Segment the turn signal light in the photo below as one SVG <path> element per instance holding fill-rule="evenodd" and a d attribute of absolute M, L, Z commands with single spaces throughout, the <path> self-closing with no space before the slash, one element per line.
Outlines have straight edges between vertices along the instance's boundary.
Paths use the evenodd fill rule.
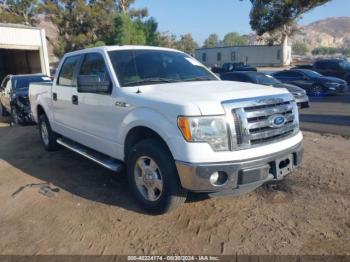
<path fill-rule="evenodd" d="M 187 141 L 191 141 L 192 137 L 191 131 L 190 128 L 190 122 L 188 118 L 184 117 L 179 117 L 178 120 L 178 126 L 181 131 L 183 135 L 186 140 Z"/>

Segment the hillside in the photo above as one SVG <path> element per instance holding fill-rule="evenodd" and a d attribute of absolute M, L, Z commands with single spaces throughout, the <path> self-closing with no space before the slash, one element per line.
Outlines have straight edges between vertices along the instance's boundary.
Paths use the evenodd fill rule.
<path fill-rule="evenodd" d="M 334 18 L 329 18 L 320 20 L 312 23 L 306 26 L 301 26 L 301 32 L 296 35 L 293 39 L 293 42 L 298 41 L 304 42 L 308 45 L 310 49 L 317 47 L 323 46 L 327 47 L 350 48 L 350 17 L 336 17 Z"/>

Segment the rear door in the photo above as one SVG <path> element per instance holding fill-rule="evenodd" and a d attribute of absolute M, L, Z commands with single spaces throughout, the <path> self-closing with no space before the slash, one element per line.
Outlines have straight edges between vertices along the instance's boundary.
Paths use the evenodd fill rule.
<path fill-rule="evenodd" d="M 82 55 L 76 55 L 65 58 L 59 72 L 57 79 L 52 88 L 52 102 L 53 122 L 55 126 L 54 130 L 65 136 L 70 137 L 72 132 L 76 126 L 76 120 L 73 116 L 74 110 L 75 108 L 72 103 L 72 96 L 77 84 L 76 80 L 76 76 L 78 68 L 78 65 L 81 61 Z"/>

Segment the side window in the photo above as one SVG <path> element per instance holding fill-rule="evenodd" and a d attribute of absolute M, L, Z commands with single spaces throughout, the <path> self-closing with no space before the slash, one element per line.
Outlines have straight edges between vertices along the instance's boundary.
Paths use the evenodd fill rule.
<path fill-rule="evenodd" d="M 336 70 L 340 69 L 340 67 L 338 63 L 336 62 L 330 62 L 328 68 L 332 70 Z"/>
<path fill-rule="evenodd" d="M 294 78 L 302 78 L 303 75 L 301 73 L 297 72 L 289 72 L 289 75 L 287 76 Z"/>
<path fill-rule="evenodd" d="M 231 61 L 236 61 L 236 53 L 237 52 L 233 51 L 231 53 Z"/>
<path fill-rule="evenodd" d="M 319 61 L 321 62 L 316 62 L 315 65 L 316 68 L 319 69 L 327 69 L 328 67 L 327 62 L 323 62 Z"/>
<path fill-rule="evenodd" d="M 110 80 L 106 66 L 103 58 L 101 54 L 96 53 L 92 53 L 86 55 L 80 69 L 79 75 L 92 76 L 97 76 L 99 80 L 99 81 L 103 82 L 106 81 L 110 81 Z"/>
<path fill-rule="evenodd" d="M 217 55 L 217 61 L 221 61 L 221 52 L 218 52 Z"/>
<path fill-rule="evenodd" d="M 59 85 L 68 86 L 72 86 L 74 85 L 73 81 L 74 75 L 74 73 L 76 69 L 77 63 L 79 62 L 80 58 L 80 56 L 71 56 L 73 57 L 68 57 L 64 62 L 63 66 L 61 68 L 58 79 L 57 84 Z"/>
<path fill-rule="evenodd" d="M 280 72 L 273 75 L 276 77 L 289 77 L 289 73 L 287 72 Z"/>
<path fill-rule="evenodd" d="M 206 62 L 207 58 L 207 57 L 206 53 L 202 53 L 202 61 L 205 62 Z"/>

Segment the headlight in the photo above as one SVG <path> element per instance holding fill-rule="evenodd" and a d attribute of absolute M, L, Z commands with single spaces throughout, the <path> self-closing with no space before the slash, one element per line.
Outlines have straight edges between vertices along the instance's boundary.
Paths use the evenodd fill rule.
<path fill-rule="evenodd" d="M 228 151 L 229 147 L 228 134 L 226 122 L 224 117 L 178 117 L 178 126 L 187 142 L 200 142 L 207 143 L 211 146 L 214 151 Z"/>
<path fill-rule="evenodd" d="M 300 91 L 292 92 L 293 96 L 297 98 L 300 97 L 302 97 L 306 95 L 306 91 L 304 90 Z"/>

